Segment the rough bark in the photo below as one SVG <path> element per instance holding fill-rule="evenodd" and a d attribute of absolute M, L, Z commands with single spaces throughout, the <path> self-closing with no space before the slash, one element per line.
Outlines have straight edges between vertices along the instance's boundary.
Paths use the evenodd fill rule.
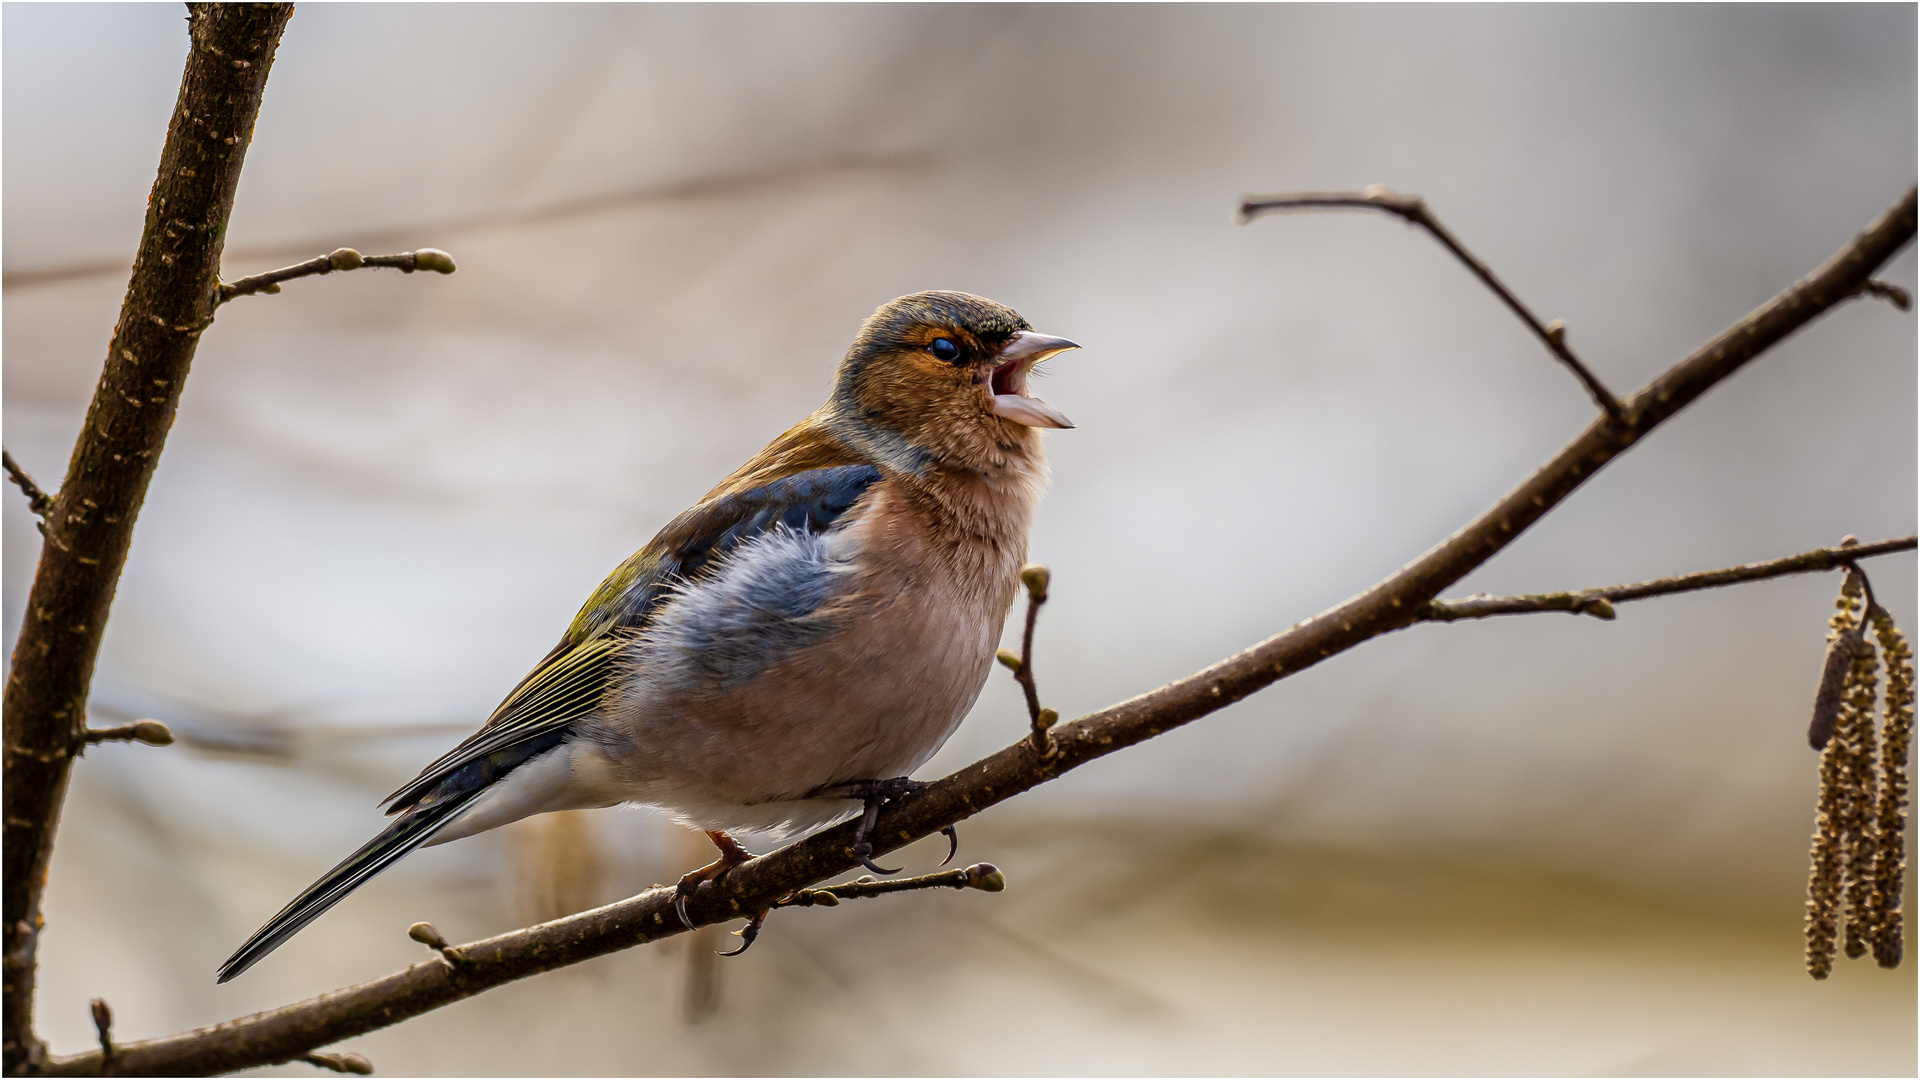
<path fill-rule="evenodd" d="M 4 701 L 4 1063 L 9 1075 L 43 1066 L 44 1050 L 31 1028 L 41 898 L 72 760 L 84 746 L 86 703 L 98 648 L 138 514 L 173 419 L 196 346 L 217 304 L 220 259 L 235 191 L 276 47 L 292 10 L 292 4 L 190 5 L 190 52 L 150 199 L 143 235 L 104 368 L 62 485 L 46 517 L 46 538 L 14 653 Z"/>

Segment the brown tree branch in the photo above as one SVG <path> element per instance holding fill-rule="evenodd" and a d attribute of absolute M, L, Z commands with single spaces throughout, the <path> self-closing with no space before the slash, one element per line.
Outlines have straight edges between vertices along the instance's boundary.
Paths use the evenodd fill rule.
<path fill-rule="evenodd" d="M 1049 568 L 1040 564 L 1027 564 L 1021 569 L 1020 578 L 1026 589 L 1028 601 L 1025 613 L 1020 652 L 1016 654 L 1006 649 L 999 650 L 995 659 L 1011 670 L 1022 691 L 1029 712 L 1031 728 L 1030 742 L 1036 752 L 1049 757 L 1052 752 L 1049 730 L 1058 720 L 1058 711 L 1041 706 L 1033 669 L 1033 644 L 1039 609 L 1048 600 Z"/>
<path fill-rule="evenodd" d="M 1372 589 L 1206 669 L 1054 729 L 1054 755 L 1043 758 L 1026 739 L 887 805 L 871 835 L 876 852 L 887 852 L 934 833 L 1080 766 L 1204 716 L 1357 644 L 1418 622 L 1440 592 L 1492 557 L 1620 453 L 1751 360 L 1851 295 L 1915 234 L 1916 192 L 1912 189 L 1822 266 L 1723 332 L 1623 403 L 1623 420 L 1603 415 L 1521 485 L 1453 535 Z M 614 904 L 459 947 L 462 962 L 453 966 L 438 957 L 356 986 L 207 1028 L 115 1047 L 120 1070 L 149 1075 L 217 1073 L 274 1062 L 410 1018 L 511 981 L 681 933 L 672 887 L 658 887 Z M 686 905 L 695 925 L 708 925 L 765 911 L 785 897 L 855 867 L 851 821 L 750 861 L 697 889 Z M 98 1075 L 102 1063 L 96 1051 L 51 1061 L 49 1074 Z"/>
<path fill-rule="evenodd" d="M 87 694 L 101 637 L 138 513 L 174 416 L 200 334 L 214 316 L 220 259 L 237 184 L 272 61 L 292 6 L 283 4 L 190 5 L 190 51 L 148 206 L 142 239 L 107 359 L 61 488 L 47 514 L 47 535 L 14 652 L 4 705 L 4 846 L 3 859 L 4 1003 L 0 1005 L 4 1066 L 9 1075 L 39 1066 L 45 1050 L 31 1029 L 40 902 L 72 758 L 83 747 Z"/>
<path fill-rule="evenodd" d="M 1910 536 L 1861 545 L 1824 548 L 1778 559 L 1627 584 L 1556 593 L 1493 597 L 1482 594 L 1453 600 L 1432 600 L 1422 618 L 1426 620 L 1447 622 L 1500 615 L 1551 612 L 1586 614 L 1605 620 L 1615 618 L 1612 603 L 1719 587 L 1787 575 L 1825 571 L 1854 564 L 1857 560 L 1895 552 L 1915 550 L 1918 537 Z"/>
<path fill-rule="evenodd" d="M 1618 423 L 1626 419 L 1623 405 L 1567 346 L 1565 326 L 1558 319 L 1544 325 L 1497 277 L 1488 266 L 1469 251 L 1431 212 L 1420 196 L 1402 194 L 1380 185 L 1372 185 L 1360 192 L 1309 192 L 1247 197 L 1242 203 L 1239 216 L 1244 224 L 1267 214 L 1303 209 L 1326 208 L 1374 208 L 1393 214 L 1428 231 L 1517 315 L 1584 386 L 1597 405 Z"/>
<path fill-rule="evenodd" d="M 218 302 L 223 304 L 237 297 L 257 293 L 279 293 L 281 283 L 298 278 L 371 267 L 391 267 L 409 274 L 417 270 L 451 274 L 456 268 L 454 261 L 446 252 L 430 248 L 390 255 L 363 257 L 357 250 L 343 247 L 304 262 L 219 285 Z"/>

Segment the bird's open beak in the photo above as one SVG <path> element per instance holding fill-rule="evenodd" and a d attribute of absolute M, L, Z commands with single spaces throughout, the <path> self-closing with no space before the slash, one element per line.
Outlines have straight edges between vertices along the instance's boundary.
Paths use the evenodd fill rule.
<path fill-rule="evenodd" d="M 1066 429 L 1074 427 L 1073 423 L 1053 407 L 1027 393 L 1027 376 L 1033 366 L 1059 353 L 1081 347 L 1076 342 L 1024 330 L 1015 335 L 999 355 L 1000 361 L 990 375 L 990 391 L 993 397 L 993 412 L 1002 418 L 1031 427 Z"/>

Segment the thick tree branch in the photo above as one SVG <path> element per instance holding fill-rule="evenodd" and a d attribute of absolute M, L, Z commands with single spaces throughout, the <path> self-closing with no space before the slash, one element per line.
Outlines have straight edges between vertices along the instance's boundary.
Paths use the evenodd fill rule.
<path fill-rule="evenodd" d="M 1544 324 L 1506 287 L 1485 263 L 1470 252 L 1431 212 L 1420 196 L 1402 194 L 1377 184 L 1359 192 L 1309 192 L 1249 197 L 1241 202 L 1240 215 L 1243 224 L 1266 214 L 1313 208 L 1373 208 L 1398 216 L 1410 223 L 1425 229 L 1490 289 L 1580 381 L 1597 405 L 1616 421 L 1625 421 L 1624 406 L 1566 345 L 1565 325 L 1558 320 Z"/>
<path fill-rule="evenodd" d="M 1604 415 L 1506 497 L 1405 568 L 1355 597 L 1208 668 L 1054 729 L 1054 755 L 1043 758 L 1026 739 L 888 805 L 871 836 L 878 853 L 924 838 L 1077 767 L 1213 712 L 1367 640 L 1418 622 L 1438 594 L 1497 553 L 1600 469 L 1669 417 L 1817 316 L 1853 295 L 1915 233 L 1916 195 L 1913 189 L 1817 270 L 1745 317 L 1623 403 L 1624 420 Z M 683 932 L 670 887 L 659 887 L 605 907 L 461 946 L 459 966 L 435 958 L 366 983 L 207 1028 L 116 1047 L 118 1069 L 155 1075 L 222 1072 L 275 1062 L 424 1013 L 505 983 Z M 686 906 L 696 926 L 753 916 L 797 891 L 855 867 L 851 822 L 752 860 L 699 887 Z M 56 1075 L 98 1075 L 102 1064 L 97 1051 L 50 1062 Z"/>
<path fill-rule="evenodd" d="M 371 267 L 397 268 L 408 274 L 417 270 L 451 274 L 456 270 L 454 260 L 445 252 L 430 247 L 397 254 L 365 257 L 352 248 L 339 248 L 328 254 L 283 268 L 221 284 L 218 288 L 218 303 L 224 303 L 237 297 L 259 293 L 275 294 L 279 292 L 281 283 L 298 278 Z"/>
<path fill-rule="evenodd" d="M 1794 574 L 1825 571 L 1854 564 L 1857 560 L 1895 552 L 1915 550 L 1917 538 L 1910 536 L 1862 545 L 1822 548 L 1778 559 L 1628 584 L 1557 593 L 1494 597 L 1479 595 L 1452 600 L 1432 600 L 1422 619 L 1447 622 L 1500 615 L 1551 612 L 1585 614 L 1608 620 L 1614 618 L 1612 603 L 1719 587 Z"/>
<path fill-rule="evenodd" d="M 140 247 L 103 371 L 61 489 L 47 512 L 47 535 L 15 649 L 4 701 L 4 916 L 4 1067 L 9 1074 L 38 1068 L 45 1051 L 31 1028 L 40 902 L 72 758 L 83 745 L 88 691 L 99 643 L 140 507 L 169 431 L 200 334 L 213 317 L 220 259 L 236 186 L 276 47 L 291 12 L 291 4 L 192 5 L 190 52 L 152 191 Z"/>

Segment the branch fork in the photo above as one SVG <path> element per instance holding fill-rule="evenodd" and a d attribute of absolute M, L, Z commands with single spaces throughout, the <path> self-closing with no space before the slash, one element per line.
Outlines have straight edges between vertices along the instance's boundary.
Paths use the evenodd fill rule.
<path fill-rule="evenodd" d="M 1399 193 L 1382 185 L 1372 185 L 1359 192 L 1306 192 L 1246 197 L 1238 214 L 1243 225 L 1265 215 L 1296 210 L 1339 208 L 1372 208 L 1394 215 L 1430 233 L 1510 309 L 1575 377 L 1600 409 L 1616 424 L 1630 426 L 1626 407 L 1568 347 L 1565 322 L 1557 319 L 1545 324 L 1503 284 L 1491 269 L 1440 223 L 1420 196 Z"/>
<path fill-rule="evenodd" d="M 1049 730 L 1058 722 L 1058 711 L 1041 706 L 1032 667 L 1033 640 L 1039 609 L 1047 600 L 1051 574 L 1047 566 L 1035 563 L 1024 566 L 1020 573 L 1020 579 L 1026 590 L 1028 601 L 1024 622 L 1021 652 L 1017 654 L 1002 648 L 996 655 L 997 660 L 1012 671 L 1023 692 L 1030 716 L 1031 730 L 1028 744 L 1043 761 L 1051 760 L 1057 753 Z"/>

